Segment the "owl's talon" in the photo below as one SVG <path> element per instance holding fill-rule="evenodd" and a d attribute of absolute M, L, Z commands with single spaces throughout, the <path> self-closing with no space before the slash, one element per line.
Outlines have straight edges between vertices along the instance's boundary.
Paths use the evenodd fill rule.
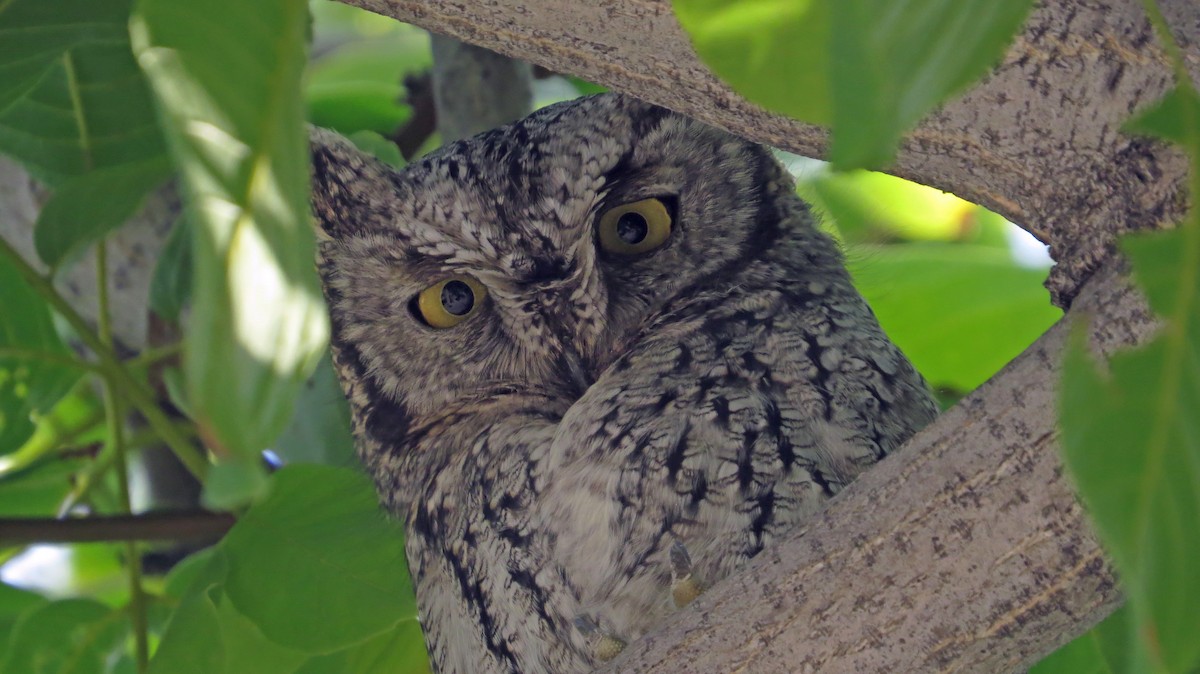
<path fill-rule="evenodd" d="M 625 641 L 610 635 L 602 633 L 598 624 L 588 616 L 577 616 L 574 621 L 575 627 L 587 638 L 593 656 L 597 661 L 606 662 L 612 659 L 622 652 L 626 645 Z"/>
<path fill-rule="evenodd" d="M 703 592 L 704 586 L 692 575 L 692 562 L 685 546 L 677 540 L 669 550 L 669 557 L 672 576 L 671 592 L 673 601 L 677 609 L 688 605 Z"/>

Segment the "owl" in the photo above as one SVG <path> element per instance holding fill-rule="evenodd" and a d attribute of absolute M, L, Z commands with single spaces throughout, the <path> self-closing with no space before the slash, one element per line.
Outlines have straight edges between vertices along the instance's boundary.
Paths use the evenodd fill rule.
<path fill-rule="evenodd" d="M 836 243 L 818 229 L 789 176 L 768 150 L 678 114 L 625 96 L 605 94 L 550 106 L 508 126 L 445 147 L 400 171 L 361 155 L 329 132 L 313 132 L 314 211 L 318 228 L 318 265 L 332 318 L 334 360 L 351 406 L 359 455 L 372 475 L 383 503 L 405 523 L 407 560 L 433 667 L 444 674 L 567 673 L 591 671 L 815 512 L 844 486 L 933 418 L 936 409 L 920 375 L 886 336 L 851 282 Z"/>

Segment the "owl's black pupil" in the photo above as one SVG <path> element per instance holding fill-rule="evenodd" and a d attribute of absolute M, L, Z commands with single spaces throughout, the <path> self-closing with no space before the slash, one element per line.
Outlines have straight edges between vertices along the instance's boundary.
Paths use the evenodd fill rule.
<path fill-rule="evenodd" d="M 635 212 L 628 212 L 621 215 L 617 222 L 617 235 L 625 244 L 635 245 L 641 242 L 646 238 L 648 231 L 648 224 L 644 216 Z"/>
<path fill-rule="evenodd" d="M 449 313 L 456 316 L 462 316 L 470 312 L 474 303 L 474 295 L 470 287 L 462 281 L 454 280 L 444 284 L 441 293 L 441 302 L 444 309 Z"/>

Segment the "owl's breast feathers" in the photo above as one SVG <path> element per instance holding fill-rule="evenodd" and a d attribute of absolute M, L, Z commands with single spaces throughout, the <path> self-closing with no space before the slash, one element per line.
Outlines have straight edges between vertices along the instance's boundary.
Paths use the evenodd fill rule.
<path fill-rule="evenodd" d="M 722 301 L 710 304 L 701 295 L 674 316 L 676 329 L 665 329 L 631 349 L 568 411 L 556 434 L 547 472 L 554 475 L 541 501 L 545 525 L 555 533 L 554 555 L 578 580 L 582 610 L 623 638 L 638 638 L 673 610 L 667 591 L 671 578 L 668 554 L 675 541 L 685 544 L 701 582 L 715 583 L 818 508 L 866 467 L 879 460 L 932 418 L 935 411 L 922 380 L 880 330 L 868 308 L 849 286 L 804 278 L 801 272 L 794 282 L 711 292 Z"/>

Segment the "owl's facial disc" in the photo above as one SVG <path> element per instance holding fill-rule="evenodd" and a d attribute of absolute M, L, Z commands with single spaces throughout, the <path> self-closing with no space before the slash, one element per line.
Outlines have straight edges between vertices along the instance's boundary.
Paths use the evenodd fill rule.
<path fill-rule="evenodd" d="M 695 121 L 626 97 L 605 95 L 547 108 L 510 126 L 446 146 L 397 173 L 339 144 L 315 148 L 314 163 L 322 166 L 313 207 L 321 226 L 321 270 L 340 348 L 381 395 L 403 405 L 409 418 L 443 415 L 449 408 L 519 391 L 567 400 L 590 389 L 667 311 L 677 312 L 695 297 L 724 293 L 728 277 L 758 255 L 758 241 L 775 227 L 764 189 L 776 171 L 768 152 Z"/>

